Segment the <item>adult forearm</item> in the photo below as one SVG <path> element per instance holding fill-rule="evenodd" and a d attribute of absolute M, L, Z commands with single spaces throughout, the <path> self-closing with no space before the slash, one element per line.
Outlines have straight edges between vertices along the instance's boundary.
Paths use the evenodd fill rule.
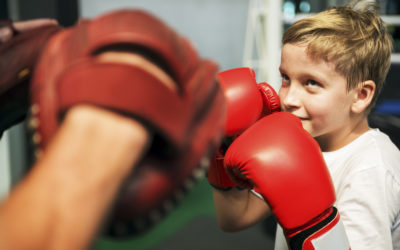
<path fill-rule="evenodd" d="M 33 168 L 25 180 L 21 183 L 0 208 L 0 249 L 84 249 L 88 247 L 117 191 L 125 176 L 130 172 L 145 148 L 149 139 L 149 134 L 140 124 L 128 119 L 109 112 L 88 107 L 83 107 L 71 111 L 46 151 L 43 157 Z"/>

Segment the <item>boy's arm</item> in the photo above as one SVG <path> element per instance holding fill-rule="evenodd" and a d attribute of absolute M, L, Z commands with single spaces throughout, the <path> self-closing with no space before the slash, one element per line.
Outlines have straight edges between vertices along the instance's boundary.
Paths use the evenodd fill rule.
<path fill-rule="evenodd" d="M 247 189 L 243 189 L 233 188 L 229 190 L 220 190 L 213 188 L 214 205 L 219 226 L 224 231 L 229 232 L 233 232 L 245 229 L 255 224 L 271 214 L 269 206 L 262 200 L 256 196 L 250 191 Z"/>
<path fill-rule="evenodd" d="M 99 108 L 88 106 L 76 106 L 70 110 L 48 149 L 29 174 L 0 207 L 0 249 L 87 249 L 92 239 L 95 234 L 104 214 L 107 210 L 124 178 L 128 174 L 143 152 L 149 139 L 149 133 L 141 124 L 130 119 Z"/>

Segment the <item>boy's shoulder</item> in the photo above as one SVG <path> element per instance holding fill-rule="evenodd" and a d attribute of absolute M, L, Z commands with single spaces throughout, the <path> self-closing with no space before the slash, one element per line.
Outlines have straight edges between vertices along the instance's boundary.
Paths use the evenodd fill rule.
<path fill-rule="evenodd" d="M 329 167 L 335 167 L 330 165 L 337 165 L 337 167 L 345 168 L 349 171 L 362 171 L 371 168 L 382 168 L 382 170 L 386 170 L 391 172 L 400 178 L 400 151 L 391 140 L 390 137 L 378 129 L 370 129 L 348 145 L 334 152 L 328 153 L 324 153 L 325 160 L 326 160 Z"/>
<path fill-rule="evenodd" d="M 378 129 L 371 129 L 360 137 L 360 144 L 364 145 L 360 153 L 366 156 L 369 154 L 380 156 L 382 161 L 389 160 L 400 161 L 400 151 L 397 147 L 392 141 L 389 136 Z"/>

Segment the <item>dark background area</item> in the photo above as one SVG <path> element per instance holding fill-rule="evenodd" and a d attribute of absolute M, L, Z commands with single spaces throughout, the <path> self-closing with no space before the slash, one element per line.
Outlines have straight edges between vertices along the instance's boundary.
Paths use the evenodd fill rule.
<path fill-rule="evenodd" d="M 66 27 L 74 24 L 78 19 L 79 12 L 78 11 L 78 1 L 74 0 L 67 0 L 69 1 L 61 0 L 14 0 L 10 1 L 4 0 L 0 0 L 0 18 L 10 18 L 14 20 L 23 20 L 39 18 L 43 17 L 50 18 L 54 18 L 58 20 L 61 25 Z M 12 11 L 8 10 L 12 9 Z"/>

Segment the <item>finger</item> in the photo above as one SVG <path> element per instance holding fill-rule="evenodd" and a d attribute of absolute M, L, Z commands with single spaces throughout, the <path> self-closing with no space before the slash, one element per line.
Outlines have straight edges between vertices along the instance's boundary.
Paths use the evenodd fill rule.
<path fill-rule="evenodd" d="M 24 32 L 29 30 L 45 26 L 53 25 L 57 25 L 58 24 L 57 20 L 53 19 L 42 18 L 40 19 L 31 20 L 23 21 L 17 21 L 13 23 L 13 25 L 16 31 L 20 32 Z"/>
<path fill-rule="evenodd" d="M 0 28 L 0 43 L 3 43 L 7 41 L 12 38 L 13 33 L 11 29 L 9 28 L 11 27 L 4 27 Z"/>

